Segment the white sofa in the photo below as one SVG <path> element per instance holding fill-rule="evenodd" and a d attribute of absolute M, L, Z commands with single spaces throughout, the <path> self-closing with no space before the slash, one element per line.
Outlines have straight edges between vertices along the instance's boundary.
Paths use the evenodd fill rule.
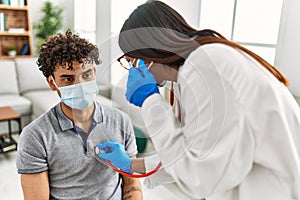
<path fill-rule="evenodd" d="M 0 106 L 10 106 L 22 116 L 22 123 L 28 123 L 29 119 L 30 114 L 31 116 L 32 110 L 32 102 L 28 99 L 21 95 L 21 91 L 19 87 L 19 84 L 16 66 L 14 61 L 9 60 L 1 61 L 0 62 Z M 0 133 L 5 132 L 7 129 L 6 123 L 2 122 L 0 125 Z M 23 120 L 26 119 L 25 121 Z"/>

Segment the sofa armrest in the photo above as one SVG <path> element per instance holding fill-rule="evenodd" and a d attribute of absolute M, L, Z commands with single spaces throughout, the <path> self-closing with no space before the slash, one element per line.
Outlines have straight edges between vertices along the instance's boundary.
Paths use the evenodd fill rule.
<path fill-rule="evenodd" d="M 9 95 L 7 94 L 14 95 L 18 95 L 19 93 L 17 77 L 17 74 L 15 66 L 15 62 L 11 60 L 1 60 L 0 63 L 0 72 L 1 70 L 0 77 L 0 95 Z"/>

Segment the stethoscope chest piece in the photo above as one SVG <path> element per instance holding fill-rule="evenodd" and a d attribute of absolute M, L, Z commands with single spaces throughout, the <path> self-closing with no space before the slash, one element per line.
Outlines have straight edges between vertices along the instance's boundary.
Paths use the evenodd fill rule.
<path fill-rule="evenodd" d="M 95 154 L 98 155 L 100 153 L 107 153 L 102 149 L 101 149 L 96 146 L 95 145 L 94 150 Z"/>

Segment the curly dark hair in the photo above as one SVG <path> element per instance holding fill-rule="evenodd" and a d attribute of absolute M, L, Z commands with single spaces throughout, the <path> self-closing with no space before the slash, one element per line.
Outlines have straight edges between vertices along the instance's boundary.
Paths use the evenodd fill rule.
<path fill-rule="evenodd" d="M 95 62 L 97 65 L 101 63 L 99 56 L 99 51 L 96 45 L 92 44 L 85 39 L 81 38 L 77 34 L 73 34 L 69 29 L 65 35 L 58 33 L 57 35 L 50 37 L 42 44 L 39 57 L 37 61 L 37 65 L 42 72 L 45 77 L 52 76 L 58 63 L 62 67 L 69 67 L 66 69 L 73 69 L 72 62 L 77 61 L 82 64 L 84 60 L 88 60 L 90 62 Z M 65 65 L 68 64 L 68 66 Z"/>

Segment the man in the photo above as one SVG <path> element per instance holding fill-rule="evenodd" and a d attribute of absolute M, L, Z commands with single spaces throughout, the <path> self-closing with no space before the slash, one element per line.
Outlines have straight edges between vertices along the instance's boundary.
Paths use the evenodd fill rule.
<path fill-rule="evenodd" d="M 68 30 L 65 35 L 59 34 L 51 38 L 43 44 L 37 63 L 44 75 L 51 89 L 57 92 L 61 99 L 61 102 L 24 128 L 19 139 L 17 159 L 16 164 L 21 177 L 21 183 L 25 200 L 64 199 L 77 199 L 100 200 L 111 199 L 115 200 L 126 199 L 142 199 L 141 186 L 138 179 L 133 179 L 126 177 L 122 177 L 102 162 L 94 152 L 94 147 L 100 142 L 112 140 L 123 144 L 129 156 L 134 157 L 137 151 L 132 125 L 127 115 L 113 108 L 104 106 L 93 100 L 98 92 L 95 76 L 95 69 L 94 64 L 100 64 L 99 53 L 97 47 Z"/>

